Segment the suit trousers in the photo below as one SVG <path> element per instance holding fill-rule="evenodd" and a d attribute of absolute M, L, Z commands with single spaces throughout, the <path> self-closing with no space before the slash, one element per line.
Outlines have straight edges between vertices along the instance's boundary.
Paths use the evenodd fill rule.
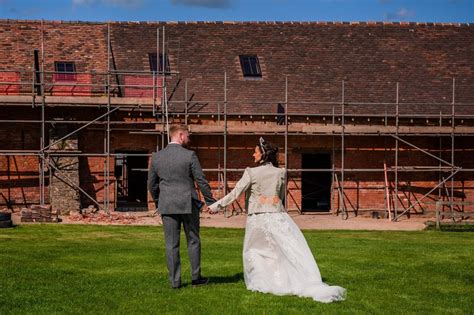
<path fill-rule="evenodd" d="M 199 232 L 199 211 L 197 208 L 193 207 L 191 214 L 163 214 L 162 217 L 165 241 L 167 265 L 169 273 L 169 279 L 172 287 L 177 287 L 181 285 L 181 273 L 180 250 L 180 237 L 181 225 L 183 225 L 187 242 L 188 253 L 191 267 L 191 272 L 192 280 L 198 280 L 201 276 L 201 269 L 200 265 L 201 255 L 201 246 Z"/>

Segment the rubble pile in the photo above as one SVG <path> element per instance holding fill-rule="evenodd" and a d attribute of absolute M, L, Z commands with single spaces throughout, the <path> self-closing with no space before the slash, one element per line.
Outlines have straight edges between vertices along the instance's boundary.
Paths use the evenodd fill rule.
<path fill-rule="evenodd" d="M 103 210 L 95 212 L 91 212 L 81 213 L 78 211 L 71 211 L 69 217 L 69 221 L 74 221 L 86 223 L 97 223 L 118 224 L 131 224 L 137 221 L 137 217 L 132 215 L 112 212 L 113 213 L 108 214 Z"/>
<path fill-rule="evenodd" d="M 58 214 L 57 210 L 52 209 L 51 205 L 32 205 L 28 208 L 21 208 L 21 222 L 59 222 Z"/>

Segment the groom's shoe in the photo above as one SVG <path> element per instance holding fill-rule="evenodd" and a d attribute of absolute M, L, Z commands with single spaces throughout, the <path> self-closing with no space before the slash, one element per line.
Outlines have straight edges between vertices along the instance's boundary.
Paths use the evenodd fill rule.
<path fill-rule="evenodd" d="M 209 278 L 202 277 L 198 278 L 200 279 L 192 280 L 192 284 L 193 286 L 197 286 L 204 285 L 209 283 Z"/>
<path fill-rule="evenodd" d="M 179 281 L 179 283 L 172 283 L 172 289 L 179 289 L 183 286 L 182 285 Z"/>

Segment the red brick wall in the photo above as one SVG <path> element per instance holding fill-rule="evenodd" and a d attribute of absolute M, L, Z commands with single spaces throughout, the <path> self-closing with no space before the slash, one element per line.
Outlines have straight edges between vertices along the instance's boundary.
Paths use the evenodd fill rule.
<path fill-rule="evenodd" d="M 95 198 L 101 203 L 104 201 L 105 191 L 105 182 L 104 178 L 105 162 L 105 157 L 80 157 L 80 180 L 82 188 L 90 195 Z M 153 152 L 156 147 L 156 137 L 149 135 L 131 135 L 127 132 L 120 131 L 116 131 L 111 133 L 111 153 L 119 151 L 128 151 Z M 89 131 L 81 133 L 79 146 L 80 150 L 99 153 L 103 152 L 104 133 L 96 131 Z M 111 206 L 114 207 L 115 193 L 114 156 L 109 159 L 110 183 L 109 197 L 111 202 Z M 90 200 L 83 195 L 81 198 L 83 204 L 90 204 Z"/>
<path fill-rule="evenodd" d="M 54 74 L 53 77 L 52 95 L 57 96 L 91 96 L 92 86 L 92 75 L 88 74 L 68 74 L 68 77 L 65 79 L 63 74 Z"/>
<path fill-rule="evenodd" d="M 0 204 L 5 204 L 7 199 L 10 204 L 21 206 L 37 203 L 39 202 L 39 158 L 35 156 L 18 155 L 14 156 L 8 156 L 0 155 Z M 2 123 L 0 126 L 0 150 L 37 150 L 39 146 L 40 129 L 31 124 L 20 123 L 14 124 L 8 124 Z M 31 119 L 31 113 L 25 113 L 22 117 L 25 119 Z M 48 199 L 48 187 L 46 187 L 45 195 Z M 16 116 L 10 114 L 11 119 Z M 46 178 L 46 183 L 48 186 L 48 178 Z M 11 111 L 5 110 L 4 114 Z M 3 115 L 0 115 L 4 119 Z"/>
<path fill-rule="evenodd" d="M 13 203 L 35 203 L 39 201 L 38 174 L 38 158 L 17 156 L 8 158 L 3 156 L 0 160 L 0 192 Z M 375 209 L 384 209 L 385 185 L 383 172 L 354 172 L 346 171 L 344 184 L 347 206 L 350 210 Z M 347 137 L 344 163 L 346 168 L 383 168 L 384 159 L 389 167 L 394 166 L 393 138 L 380 137 Z M 410 173 L 399 171 L 399 209 L 407 206 L 409 200 L 413 202 L 418 199 L 438 183 L 439 172 L 414 172 Z M 104 157 L 80 157 L 80 177 L 81 187 L 100 202 L 104 201 Z M 301 168 L 301 154 L 323 152 L 332 154 L 333 137 L 325 136 L 300 136 L 289 138 L 289 155 L 288 159 L 290 168 Z M 254 147 L 258 140 L 256 136 L 228 136 L 227 168 L 242 168 L 254 166 L 252 154 Z M 197 152 L 203 169 L 213 169 L 223 165 L 222 137 L 192 135 L 192 148 Z M 111 151 L 145 151 L 150 153 L 155 150 L 157 137 L 152 135 L 134 135 L 124 131 L 113 131 L 111 139 Z M 438 161 L 422 153 L 405 145 L 400 145 L 399 166 L 438 166 Z M 456 200 L 473 201 L 474 180 L 472 172 L 465 172 L 455 176 L 454 187 Z M 472 149 L 472 137 L 460 137 L 456 139 L 455 165 L 465 168 L 474 168 L 474 161 L 470 158 Z M 103 149 L 103 131 L 87 131 L 80 134 L 79 145 L 81 151 L 101 153 Z M 37 146 L 38 133 L 24 135 L 22 141 L 20 130 L 0 133 L 3 138 L 0 142 L 4 144 L 7 138 L 18 148 L 32 148 Z M 289 193 L 288 204 L 290 209 L 301 208 L 301 172 L 292 172 L 289 176 Z M 409 141 L 437 155 L 439 155 L 439 138 L 417 138 L 411 137 Z M 206 174 L 216 198 L 221 197 L 218 192 L 218 179 L 217 172 L 208 170 Z M 336 168 L 341 167 L 340 137 L 334 137 L 335 152 L 332 156 Z M 228 192 L 233 188 L 244 171 L 228 172 Z M 114 159 L 110 158 L 111 185 L 110 190 L 110 199 L 113 203 L 115 196 L 114 167 Z M 450 147 L 449 138 L 443 138 L 441 156 L 446 159 L 450 159 Z M 283 137 L 270 136 L 265 138 L 279 145 L 282 163 L 284 148 Z M 437 189 L 422 204 L 423 210 L 433 210 L 434 206 L 425 203 L 439 198 Z M 335 185 L 333 182 L 334 196 L 331 206 L 333 210 L 337 209 L 339 202 Z M 393 193 L 394 187 L 394 172 L 388 174 Z M 85 205 L 90 203 L 84 195 L 81 200 Z M 243 206 L 243 195 L 238 203 Z M 420 205 L 414 209 L 420 211 Z M 446 196 L 444 190 L 440 194 Z"/>
<path fill-rule="evenodd" d="M 385 184 L 383 171 L 375 172 L 354 172 L 346 171 L 344 175 L 344 185 L 346 205 L 349 211 L 369 209 L 385 209 Z M 383 169 L 383 164 L 385 160 L 388 167 L 395 166 L 394 139 L 381 137 L 346 137 L 345 142 L 346 147 L 344 160 L 345 168 L 376 168 Z M 334 140 L 335 152 L 332 156 L 332 137 L 316 136 L 298 136 L 289 138 L 289 168 L 301 169 L 301 153 L 331 153 L 336 169 L 341 167 L 340 137 L 336 136 Z M 406 208 L 409 201 L 414 202 L 438 184 L 439 172 L 398 172 L 399 185 L 398 209 Z M 227 168 L 242 168 L 254 166 L 252 155 L 254 146 L 257 142 L 257 137 L 249 136 L 228 136 Z M 203 168 L 216 168 L 218 160 L 223 164 L 222 138 L 221 143 L 220 160 L 216 137 L 204 137 L 194 136 L 193 140 Z M 417 150 L 400 144 L 399 166 L 438 166 L 438 161 Z M 474 178 L 472 172 L 466 172 L 455 176 L 454 187 L 456 200 L 473 200 Z M 288 182 L 289 188 L 288 203 L 289 209 L 301 209 L 301 172 L 290 172 Z M 473 168 L 473 163 L 469 156 L 469 146 L 470 140 L 466 138 L 458 138 L 457 144 L 455 165 L 465 168 Z M 435 154 L 439 154 L 439 138 L 415 138 L 411 137 L 407 140 Z M 434 210 L 434 205 L 425 203 L 432 203 L 439 198 L 437 189 L 425 199 L 421 206 L 416 206 L 413 211 L 428 210 Z M 228 191 L 234 187 L 235 183 L 241 176 L 243 171 L 228 173 Z M 339 199 L 336 185 L 333 181 L 333 189 L 332 210 L 335 211 L 339 205 Z M 217 191 L 218 183 L 216 172 L 207 172 L 206 175 L 211 182 L 211 187 Z M 282 154 L 284 149 L 283 137 L 269 136 L 268 140 L 278 144 Z M 394 194 L 394 172 L 389 172 L 388 176 L 392 194 Z M 441 154 L 445 159 L 450 153 L 450 145 L 442 148 Z M 281 153 L 281 167 L 285 158 Z M 243 196 L 239 203 L 243 205 Z"/>
<path fill-rule="evenodd" d="M 41 63 L 41 53 L 44 52 L 45 69 L 45 83 L 49 84 L 53 83 L 53 73 L 55 69 L 54 62 L 59 61 L 75 62 L 77 72 L 85 72 L 94 71 L 98 73 L 92 77 L 92 83 L 104 85 L 105 77 L 99 74 L 107 71 L 107 25 L 103 23 L 76 23 L 45 21 L 43 25 L 41 21 L 25 21 L 3 20 L 0 23 L 1 34 L 0 39 L 0 69 L 4 70 L 21 68 L 22 70 L 33 71 L 34 57 L 34 49 L 39 50 Z M 32 82 L 32 72 L 26 72 L 21 74 L 21 82 Z M 21 86 L 21 92 L 31 93 L 31 83 Z M 104 92 L 103 87 L 93 87 L 98 92 Z M 51 90 L 50 85 L 45 91 Z"/>
<path fill-rule="evenodd" d="M 104 202 L 104 198 L 106 194 L 104 175 L 105 165 L 105 157 L 80 157 L 79 162 L 80 182 L 81 188 L 85 190 L 89 195 L 101 204 Z M 114 159 L 110 157 L 110 181 L 109 196 L 112 207 L 114 206 L 115 194 L 114 169 L 113 170 L 114 163 Z M 84 205 L 88 205 L 93 204 L 89 198 L 83 194 L 81 194 L 81 203 Z"/>
<path fill-rule="evenodd" d="M 156 77 L 155 82 L 152 75 L 122 75 L 124 87 L 123 88 L 125 97 L 147 98 L 151 98 L 154 96 L 158 99 L 161 98 L 162 93 L 161 82 L 162 79 L 160 77 Z M 155 96 L 153 93 L 153 87 L 155 84 Z"/>
<path fill-rule="evenodd" d="M 20 81 L 20 76 L 18 72 L 12 72 L 0 72 L 0 95 L 18 95 L 20 90 L 20 85 L 14 83 L 19 83 Z"/>
<path fill-rule="evenodd" d="M 6 204 L 6 200 L 14 206 L 25 206 L 31 204 L 39 203 L 39 196 L 40 192 L 39 187 L 39 170 L 38 172 L 39 159 L 34 156 L 0 156 L 0 204 Z M 48 187 L 46 187 L 45 192 L 46 199 L 48 195 Z M 48 179 L 46 179 L 46 185 L 48 185 Z"/>

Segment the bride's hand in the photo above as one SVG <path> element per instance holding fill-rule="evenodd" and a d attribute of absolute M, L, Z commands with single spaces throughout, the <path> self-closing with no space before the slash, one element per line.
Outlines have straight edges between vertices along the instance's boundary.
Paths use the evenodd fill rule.
<path fill-rule="evenodd" d="M 208 205 L 207 210 L 207 212 L 212 215 L 217 213 L 217 209 L 215 210 L 214 210 L 210 207 Z"/>

